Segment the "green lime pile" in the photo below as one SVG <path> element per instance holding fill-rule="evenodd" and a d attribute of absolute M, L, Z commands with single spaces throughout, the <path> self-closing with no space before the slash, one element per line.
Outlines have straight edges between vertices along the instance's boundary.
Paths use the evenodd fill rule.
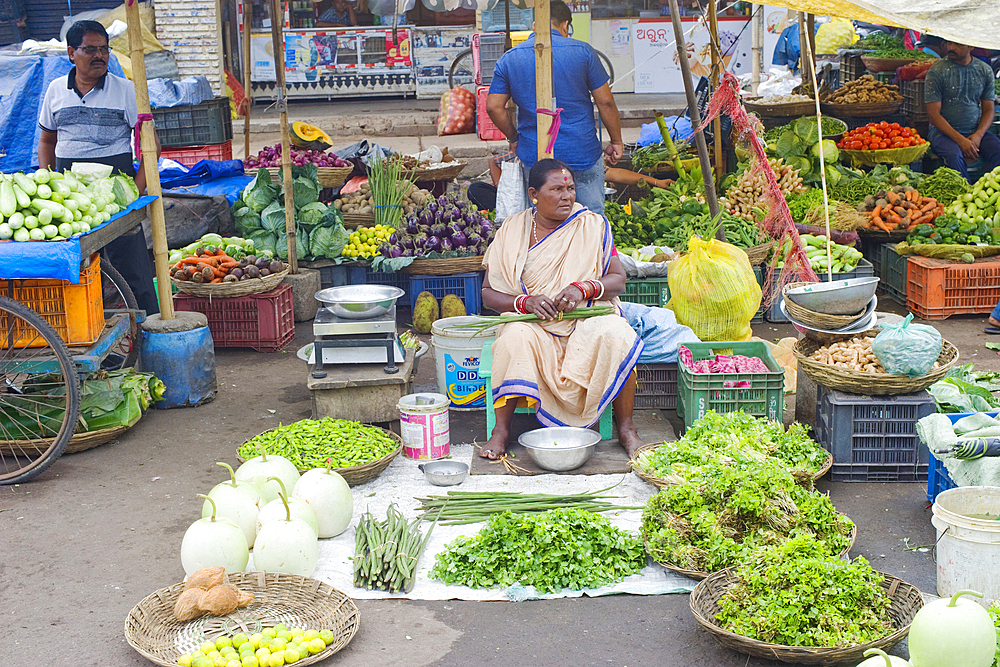
<path fill-rule="evenodd" d="M 249 636 L 242 634 L 220 636 L 214 643 L 206 641 L 193 653 L 181 655 L 176 663 L 181 667 L 280 667 L 293 664 L 309 656 L 319 654 L 336 639 L 334 633 L 329 630 L 289 628 L 282 623 L 272 627 L 263 628 L 261 632 Z"/>

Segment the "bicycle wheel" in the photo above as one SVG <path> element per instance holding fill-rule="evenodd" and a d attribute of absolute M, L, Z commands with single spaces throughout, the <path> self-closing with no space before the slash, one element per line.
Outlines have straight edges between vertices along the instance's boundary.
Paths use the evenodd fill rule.
<path fill-rule="evenodd" d="M 473 57 L 471 48 L 464 50 L 458 54 L 452 63 L 449 72 L 448 81 L 450 89 L 460 86 L 469 88 L 475 94 L 475 89 L 474 79 L 475 73 Z"/>
<path fill-rule="evenodd" d="M 608 83 L 609 86 L 613 84 L 615 80 L 615 75 L 614 68 L 610 60 L 604 53 L 600 51 L 595 49 L 598 56 L 601 60 L 605 67 L 609 75 L 610 79 Z"/>
<path fill-rule="evenodd" d="M 52 327 L 38 314 L 26 306 L 7 297 L 0 297 L 0 484 L 24 483 L 42 473 L 62 454 L 74 431 L 79 416 L 81 391 L 79 377 L 66 345 Z"/>
<path fill-rule="evenodd" d="M 114 310 L 140 310 L 133 292 L 125 280 L 103 255 L 101 261 L 103 307 L 105 311 Z M 108 355 L 102 363 L 102 368 L 113 370 L 134 366 L 137 358 L 139 349 L 138 328 L 134 318 L 131 318 L 129 334 L 113 346 Z"/>

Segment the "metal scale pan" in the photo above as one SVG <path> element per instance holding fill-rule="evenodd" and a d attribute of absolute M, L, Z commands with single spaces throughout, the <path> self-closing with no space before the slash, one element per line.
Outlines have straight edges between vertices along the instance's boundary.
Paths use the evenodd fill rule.
<path fill-rule="evenodd" d="M 353 347 L 366 348 L 385 346 L 386 352 L 385 372 L 390 375 L 399 371 L 396 365 L 396 301 L 405 294 L 400 288 L 381 285 L 352 285 L 323 289 L 314 296 L 324 305 L 318 311 L 313 324 L 315 357 L 313 376 L 319 378 L 327 376 L 324 367 L 324 349 Z"/>

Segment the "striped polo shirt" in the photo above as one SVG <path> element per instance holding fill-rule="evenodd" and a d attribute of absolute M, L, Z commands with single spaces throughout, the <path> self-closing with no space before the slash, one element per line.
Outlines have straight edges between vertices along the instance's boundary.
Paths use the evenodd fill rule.
<path fill-rule="evenodd" d="M 132 155 L 132 130 L 137 120 L 136 98 L 133 84 L 127 79 L 108 73 L 98 81 L 96 86 L 85 94 L 81 95 L 75 84 L 75 66 L 68 74 L 52 81 L 45 95 L 39 118 L 39 124 L 42 129 L 57 133 L 56 157 L 80 160 L 102 158 L 124 154 Z"/>

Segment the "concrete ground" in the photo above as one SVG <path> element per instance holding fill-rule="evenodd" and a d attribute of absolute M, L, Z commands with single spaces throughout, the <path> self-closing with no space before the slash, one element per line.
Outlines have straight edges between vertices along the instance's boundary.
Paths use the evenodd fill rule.
<path fill-rule="evenodd" d="M 4 641 L 0 642 L 0 665 L 140 666 L 150 664 L 128 646 L 122 634 L 126 615 L 145 595 L 183 579 L 179 553 L 181 538 L 201 506 L 195 496 L 222 480 L 216 460 L 236 464 L 235 448 L 245 439 L 273 426 L 311 416 L 304 366 L 293 353 L 311 338 L 309 323 L 300 323 L 295 340 L 283 351 L 268 355 L 237 349 L 217 349 L 218 398 L 193 410 L 151 411 L 117 442 L 59 459 L 33 483 L 0 487 L 0 609 L 3 613 Z M 394 601 L 359 601 L 361 628 L 349 647 L 324 664 L 349 666 L 588 665 L 679 667 L 762 667 L 779 663 L 751 659 L 723 648 L 691 618 L 687 595 L 621 596 L 512 603 Z M 830 493 L 837 507 L 857 522 L 859 532 L 852 554 L 866 556 L 877 569 L 894 574 L 933 594 L 936 586 L 933 553 L 907 549 L 934 543 L 923 484 L 822 483 L 818 486 Z M 961 350 L 962 359 L 985 369 L 1000 370 L 998 354 L 984 349 L 983 317 L 956 317 L 934 325 Z M 455 441 L 485 436 L 483 413 L 452 413 Z M 419 366 L 417 389 L 435 388 L 432 354 Z M 757 326 L 754 333 L 770 339 L 792 334 L 787 324 Z"/>

